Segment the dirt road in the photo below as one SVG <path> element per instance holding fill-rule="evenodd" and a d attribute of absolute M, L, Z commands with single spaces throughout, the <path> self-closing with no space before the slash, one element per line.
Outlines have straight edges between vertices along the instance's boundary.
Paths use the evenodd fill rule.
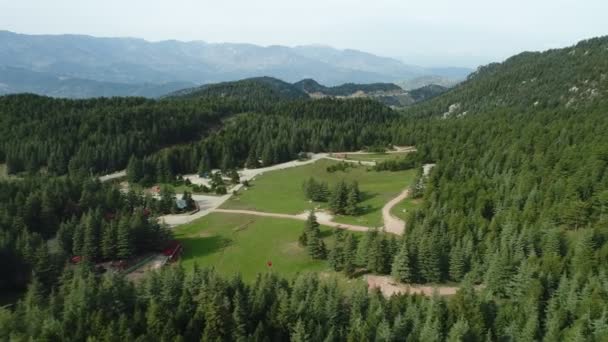
<path fill-rule="evenodd" d="M 378 288 L 385 297 L 389 297 L 396 294 L 403 294 L 407 293 L 412 294 L 418 294 L 428 296 L 432 296 L 435 291 L 441 296 L 455 295 L 459 288 L 456 286 L 445 286 L 443 285 L 439 286 L 417 285 L 405 284 L 397 283 L 391 276 L 371 275 L 367 275 L 365 276 L 369 289 L 374 289 Z"/>
<path fill-rule="evenodd" d="M 303 221 L 307 221 L 306 220 L 308 216 L 308 212 L 296 215 L 273 213 L 262 212 L 258 211 L 240 210 L 220 209 L 215 209 L 214 212 L 234 214 L 251 215 L 257 216 L 268 217 L 291 219 Z M 364 232 L 370 230 L 370 228 L 365 226 L 361 226 L 341 223 L 331 221 L 331 216 L 320 212 L 317 215 L 317 220 L 319 224 L 336 228 L 340 228 L 348 230 L 355 231 Z"/>
<path fill-rule="evenodd" d="M 118 171 L 113 173 L 98 177 L 100 178 L 98 179 L 102 182 L 110 181 L 111 180 L 120 178 L 128 176 L 126 170 L 121 170 L 123 171 Z"/>
<path fill-rule="evenodd" d="M 223 196 L 193 195 L 192 197 L 197 203 L 200 209 L 199 211 L 193 214 L 172 214 L 161 216 L 159 217 L 159 221 L 173 227 L 191 222 L 204 216 L 205 216 L 216 209 L 232 196 L 228 194 Z M 181 198 L 181 196 L 177 196 L 177 198 Z"/>
<path fill-rule="evenodd" d="M 410 192 L 409 187 L 401 192 L 398 196 L 394 198 L 384 205 L 382 209 L 382 214 L 384 225 L 385 231 L 394 234 L 401 235 L 404 234 L 406 222 L 398 218 L 391 214 L 391 209 L 402 201 L 409 196 Z"/>
<path fill-rule="evenodd" d="M 333 160 L 341 162 L 345 162 L 350 163 L 363 165 L 370 166 L 375 166 L 377 162 L 373 161 L 366 161 L 350 159 L 336 158 L 337 157 L 326 156 L 325 159 Z"/>

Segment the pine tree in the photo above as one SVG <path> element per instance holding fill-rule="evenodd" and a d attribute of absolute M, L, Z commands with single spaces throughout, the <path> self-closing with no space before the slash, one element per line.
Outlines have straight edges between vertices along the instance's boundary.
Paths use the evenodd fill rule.
<path fill-rule="evenodd" d="M 301 246 L 307 246 L 309 242 L 309 236 L 311 231 L 315 229 L 318 229 L 319 225 L 316 218 L 315 211 L 311 210 L 308 215 L 307 220 L 305 223 L 304 228 L 300 236 L 299 237 L 299 242 Z"/>
<path fill-rule="evenodd" d="M 130 183 L 138 183 L 143 177 L 144 172 L 143 168 L 142 161 L 136 157 L 132 155 L 130 159 L 129 160 L 127 167 L 127 178 Z"/>
<path fill-rule="evenodd" d="M 390 326 L 388 322 L 384 319 L 383 319 L 378 326 L 376 330 L 376 332 L 375 341 L 382 342 L 382 341 L 387 342 L 393 341 L 392 340 L 392 336 Z"/>
<path fill-rule="evenodd" d="M 357 241 L 352 233 L 348 233 L 345 239 L 344 256 L 344 273 L 348 276 L 352 276 L 355 270 L 357 247 Z"/>
<path fill-rule="evenodd" d="M 276 163 L 275 158 L 275 154 L 271 143 L 267 143 L 265 147 L 262 154 L 262 162 L 263 166 L 270 166 L 275 164 Z"/>
<path fill-rule="evenodd" d="M 222 173 L 218 171 L 219 172 L 215 172 L 212 174 L 210 184 L 213 189 L 218 188 L 216 187 L 224 186 L 224 182 L 222 177 Z"/>
<path fill-rule="evenodd" d="M 84 227 L 84 235 L 83 256 L 89 261 L 93 261 L 97 259 L 100 255 L 100 227 L 101 217 L 97 212 L 93 214 L 89 214 L 85 216 L 83 221 Z"/>
<path fill-rule="evenodd" d="M 308 249 L 309 255 L 314 259 L 326 259 L 327 253 L 324 241 L 322 239 L 321 234 L 317 220 L 313 210 L 312 209 L 307 220 L 305 229 L 306 235 L 306 245 Z"/>
<path fill-rule="evenodd" d="M 359 213 L 359 209 L 358 205 L 359 199 L 358 191 L 353 187 L 352 186 L 349 190 L 347 197 L 346 204 L 344 211 L 345 214 L 348 215 L 354 216 L 358 214 Z"/>
<path fill-rule="evenodd" d="M 430 282 L 436 283 L 441 280 L 440 261 L 440 257 L 432 235 L 426 235 L 422 240 L 420 244 L 418 259 L 419 264 L 418 268 L 422 276 L 425 281 Z"/>
<path fill-rule="evenodd" d="M 391 274 L 396 281 L 404 283 L 412 282 L 413 278 L 410 266 L 410 261 L 407 243 L 404 238 L 392 265 L 392 270 Z"/>
<path fill-rule="evenodd" d="M 232 315 L 232 318 L 234 322 L 234 329 L 232 329 L 232 337 L 233 341 L 247 341 L 248 311 L 247 313 L 246 303 L 240 290 L 237 291 L 234 297 L 234 307 Z"/>
<path fill-rule="evenodd" d="M 195 208 L 196 208 L 196 204 L 192 197 L 192 194 L 188 191 L 184 191 L 184 192 L 181 199 L 186 202 L 186 209 L 191 210 Z"/>
<path fill-rule="evenodd" d="M 229 175 L 231 179 L 232 184 L 239 184 L 240 182 L 240 177 L 237 171 L 237 170 L 231 170 L 229 174 Z"/>
<path fill-rule="evenodd" d="M 470 339 L 468 335 L 469 329 L 469 325 L 466 319 L 460 318 L 450 329 L 448 334 L 447 341 L 452 342 L 457 342 L 466 341 Z"/>
<path fill-rule="evenodd" d="M 592 272 L 595 264 L 596 265 L 594 248 L 595 244 L 593 237 L 593 232 L 589 231 L 590 232 L 584 232 L 580 234 L 574 250 L 574 256 L 572 259 L 571 266 L 572 274 L 579 279 L 587 279 Z"/>
<path fill-rule="evenodd" d="M 44 191 L 42 195 L 40 211 L 40 226 L 38 230 L 44 238 L 49 238 L 54 235 L 57 228 L 58 222 L 58 218 L 55 212 L 55 205 L 57 205 L 58 200 L 51 195 L 49 191 Z"/>
<path fill-rule="evenodd" d="M 113 260 L 116 256 L 116 223 L 112 222 L 103 226 L 101 246 L 102 255 L 104 259 L 109 260 Z"/>
<path fill-rule="evenodd" d="M 127 216 L 123 216 L 120 220 L 118 224 L 116 236 L 116 257 L 123 260 L 128 259 L 132 256 L 134 252 L 133 241 L 133 237 L 131 231 L 130 224 L 130 220 Z"/>
<path fill-rule="evenodd" d="M 246 168 L 251 169 L 255 169 L 260 167 L 260 163 L 257 156 L 256 157 L 255 150 L 253 149 L 251 149 L 249 154 L 248 155 L 245 165 Z"/>
<path fill-rule="evenodd" d="M 319 182 L 314 195 L 315 201 L 320 202 L 325 202 L 329 199 L 330 193 L 328 185 L 326 182 Z"/>
<path fill-rule="evenodd" d="M 289 339 L 293 342 L 306 342 L 311 341 L 309 335 L 306 330 L 306 328 L 302 319 L 299 319 L 295 325 L 293 329 L 293 331 Z"/>
<path fill-rule="evenodd" d="M 390 269 L 388 250 L 388 242 L 385 235 L 378 235 L 370 242 L 370 247 L 368 251 L 368 269 L 375 273 L 382 274 L 386 274 Z"/>
<path fill-rule="evenodd" d="M 198 175 L 201 177 L 207 176 L 211 171 L 211 163 L 208 152 L 203 152 L 197 168 Z"/>
<path fill-rule="evenodd" d="M 455 281 L 461 281 L 465 273 L 465 260 L 463 251 L 461 246 L 459 245 L 453 247 L 450 253 L 449 270 L 450 278 Z"/>
<path fill-rule="evenodd" d="M 82 256 L 83 251 L 84 239 L 84 227 L 80 223 L 74 226 L 74 231 L 72 243 L 72 254 L 75 256 Z"/>
<path fill-rule="evenodd" d="M 352 182 L 349 188 L 349 192 L 352 192 L 353 194 L 354 199 L 358 204 L 361 200 L 361 194 L 359 188 L 358 182 L 356 180 Z"/>
<path fill-rule="evenodd" d="M 173 189 L 168 186 L 162 186 L 160 192 L 160 197 L 159 208 L 162 213 L 167 214 L 174 212 L 176 208 L 176 204 L 175 193 Z"/>
<path fill-rule="evenodd" d="M 330 250 L 328 258 L 329 265 L 336 271 L 340 271 L 343 269 L 345 256 L 344 254 L 345 250 L 345 234 L 344 229 L 339 228 L 334 232 L 335 239 L 334 248 Z"/>
<path fill-rule="evenodd" d="M 343 180 L 336 185 L 331 196 L 329 205 L 331 210 L 334 214 L 344 214 L 347 205 L 347 201 L 348 193 L 346 185 Z"/>

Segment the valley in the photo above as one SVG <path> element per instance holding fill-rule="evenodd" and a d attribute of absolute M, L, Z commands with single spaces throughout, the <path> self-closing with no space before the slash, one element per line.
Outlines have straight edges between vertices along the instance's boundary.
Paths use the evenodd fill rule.
<path fill-rule="evenodd" d="M 323 69 L 326 77 L 312 78 L 298 67 L 329 51 L 318 47 L 249 47 L 250 59 L 239 57 L 244 46 L 110 39 L 105 44 L 128 44 L 133 52 L 110 59 L 135 61 L 160 80 L 176 73 L 201 51 L 218 51 L 216 58 L 256 68 L 255 51 L 281 52 L 280 63 L 291 77 L 248 75 L 215 83 L 178 90 L 160 98 L 124 97 L 74 99 L 25 94 L 0 95 L 0 258 L 0 340 L 107 341 L 603 341 L 608 338 L 608 278 L 608 118 L 608 37 L 599 37 L 543 52 L 523 52 L 498 63 L 484 65 L 449 90 L 435 85 L 404 91 L 390 78 L 372 79 L 370 72 L 407 74 L 404 64 L 338 49 L 323 57 L 325 65 L 360 65 L 357 78 L 368 83 L 325 82 L 353 70 Z M 90 37 L 73 37 L 73 41 L 47 56 L 81 65 L 81 77 L 136 77 L 110 63 L 102 68 L 88 59 L 72 60 L 66 54 L 81 56 L 79 41 L 89 42 L 88 48 L 101 53 Z M 184 48 L 166 52 L 180 62 L 167 66 L 155 52 L 164 44 Z M 48 36 L 31 40 L 2 32 L 0 39 L 24 39 L 37 46 L 50 44 Z M 32 49 L 12 43 L 0 61 Z M 56 63 L 38 64 L 37 72 L 55 73 Z M 23 67 L 33 68 L 36 54 L 23 55 Z M 408 104 L 397 106 L 388 96 L 408 96 Z M 108 47 L 119 56 L 125 47 Z M 191 66 L 192 78 L 201 70 Z"/>

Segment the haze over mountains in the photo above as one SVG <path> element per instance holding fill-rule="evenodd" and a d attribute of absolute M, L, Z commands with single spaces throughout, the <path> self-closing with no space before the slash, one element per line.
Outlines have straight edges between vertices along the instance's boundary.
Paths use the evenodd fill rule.
<path fill-rule="evenodd" d="M 26 35 L 0 30 L 0 94 L 30 92 L 59 97 L 132 96 L 155 97 L 195 85 L 237 80 L 250 77 L 269 76 L 293 83 L 305 79 L 312 79 L 329 86 L 345 83 L 399 82 L 407 88 L 407 83 L 412 82 L 419 86 L 425 85 L 425 79 L 446 85 L 463 80 L 472 70 L 464 68 L 424 68 L 405 64 L 397 60 L 354 50 L 340 50 L 329 47 L 316 45 L 291 47 L 279 46 L 264 47 L 248 44 L 167 41 L 153 42 L 132 38 L 100 38 L 78 35 Z"/>

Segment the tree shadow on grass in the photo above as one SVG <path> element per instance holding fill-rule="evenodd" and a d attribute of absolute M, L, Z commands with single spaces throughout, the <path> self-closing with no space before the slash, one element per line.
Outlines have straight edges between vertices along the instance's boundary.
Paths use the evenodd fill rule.
<path fill-rule="evenodd" d="M 330 229 L 326 230 L 321 230 L 320 237 L 324 239 L 325 238 L 331 237 L 334 233 L 333 229 Z"/>
<path fill-rule="evenodd" d="M 182 244 L 184 250 L 183 259 L 185 260 L 190 259 L 194 259 L 220 252 L 234 243 L 232 239 L 217 235 L 204 237 L 187 237 L 179 240 Z"/>
<path fill-rule="evenodd" d="M 375 211 L 381 210 L 381 207 L 379 206 L 365 205 L 364 206 L 360 206 L 359 209 L 358 213 L 353 217 L 357 217 L 365 215 Z"/>
<path fill-rule="evenodd" d="M 362 202 L 373 198 L 378 196 L 379 195 L 378 193 L 374 193 L 366 191 L 361 191 L 360 194 L 360 201 Z"/>

